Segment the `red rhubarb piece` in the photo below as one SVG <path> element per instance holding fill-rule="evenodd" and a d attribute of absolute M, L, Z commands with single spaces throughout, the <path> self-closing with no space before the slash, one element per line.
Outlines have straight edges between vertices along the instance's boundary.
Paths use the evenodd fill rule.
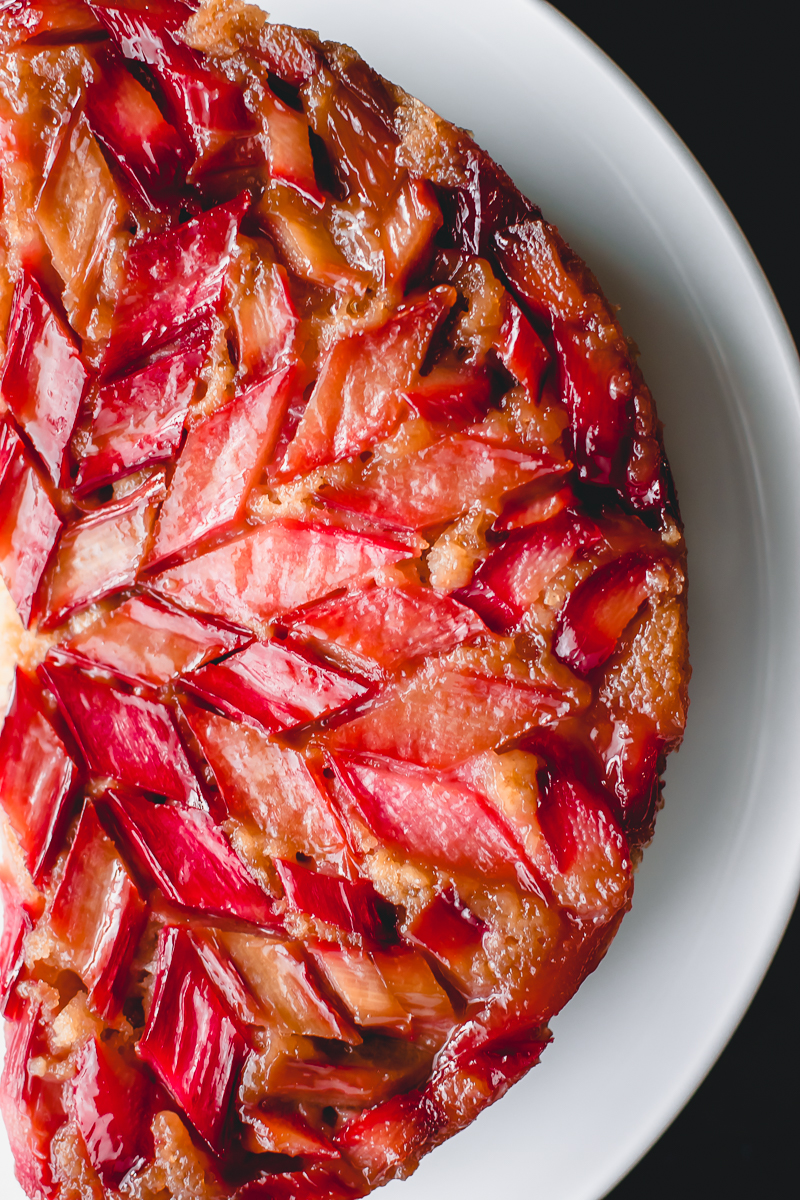
<path fill-rule="evenodd" d="M 538 402 L 545 372 L 550 362 L 550 356 L 541 339 L 512 297 L 507 294 L 503 308 L 503 320 L 495 345 L 500 360 L 509 372 L 527 392 L 532 402 Z"/>
<path fill-rule="evenodd" d="M 165 495 L 163 473 L 159 472 L 122 500 L 93 511 L 65 527 L 46 579 L 43 601 L 43 627 L 51 628 L 59 624 L 74 612 L 134 584 L 149 543 L 158 508 Z"/>
<path fill-rule="evenodd" d="M 88 371 L 84 365 L 72 334 L 45 297 L 37 281 L 23 270 L 15 287 L 7 335 L 7 350 L 0 379 L 0 391 L 15 419 L 37 452 L 56 486 L 62 483 L 64 452 L 71 436 L 88 378 Z"/>
<path fill-rule="evenodd" d="M 112 778 L 134 788 L 140 788 L 182 803 L 201 803 L 199 785 L 182 744 L 171 708 L 167 705 L 119 690 L 78 670 L 68 662 L 50 658 L 40 670 L 45 681 L 57 697 L 60 707 L 78 742 L 91 772 L 99 777 Z"/>
<path fill-rule="evenodd" d="M 442 223 L 442 215 L 433 186 L 426 180 L 411 178 L 404 183 L 383 220 L 383 239 L 386 283 L 402 289 L 427 262 L 433 252 L 433 239 Z"/>
<path fill-rule="evenodd" d="M 157 208 L 170 201 L 171 191 L 179 180 L 191 156 L 175 128 L 166 121 L 151 95 L 133 76 L 118 58 L 108 53 L 100 53 L 97 57 L 102 69 L 87 90 L 86 112 L 93 133 L 112 155 L 140 198 L 151 207 Z"/>
<path fill-rule="evenodd" d="M 71 817 L 78 773 L 75 765 L 44 707 L 40 687 L 26 672 L 17 667 L 12 698 L 0 736 L 0 798 L 13 830 L 18 839 L 28 868 L 35 883 L 41 883 L 60 848 L 60 842 Z"/>
<path fill-rule="evenodd" d="M 498 231 L 508 229 L 539 211 L 521 194 L 505 171 L 477 146 L 471 145 L 464 151 L 463 182 L 452 188 L 440 189 L 439 196 L 445 221 L 439 238 L 441 245 L 451 245 L 466 253 L 487 257 L 494 251 L 494 239 Z"/>
<path fill-rule="evenodd" d="M 177 348 L 137 371 L 100 387 L 95 394 L 90 439 L 83 453 L 75 482 L 75 490 L 79 493 L 99 487 L 133 471 L 174 459 L 181 439 L 187 410 L 194 394 L 198 374 L 208 352 L 210 329 L 202 326 L 183 335 Z"/>
<path fill-rule="evenodd" d="M 51 1172 L 50 1143 L 54 1134 L 66 1118 L 60 1100 L 60 1088 L 29 1072 L 31 1058 L 48 1053 L 39 1000 L 28 999 L 17 1016 L 6 1023 L 5 1032 L 6 1047 L 0 1084 L 0 1107 L 13 1157 L 16 1177 L 28 1196 L 52 1197 L 55 1193 Z"/>
<path fill-rule="evenodd" d="M 674 506 L 674 491 L 657 429 L 652 398 L 631 355 L 631 348 L 594 278 L 561 240 L 555 230 L 537 217 L 496 235 L 495 249 L 501 268 L 514 289 L 535 314 L 551 324 L 559 368 L 559 389 L 569 409 L 575 459 L 582 478 L 590 483 L 613 487 L 636 510 L 658 510 Z"/>
<path fill-rule="evenodd" d="M 163 90 L 172 118 L 199 156 L 217 144 L 220 134 L 238 133 L 248 125 L 248 116 L 239 87 L 208 64 L 208 60 L 180 39 L 178 32 L 197 6 L 169 0 L 155 8 L 148 4 L 133 2 L 116 4 L 98 0 L 92 0 L 91 6 L 126 58 L 145 63 L 152 69 Z"/>
<path fill-rule="evenodd" d="M 5 1016 L 9 1019 L 19 1019 L 24 1003 L 16 992 L 16 985 L 24 964 L 24 942 L 27 935 L 33 928 L 33 917 L 27 906 L 22 903 L 15 887 L 0 880 L 0 895 L 3 907 L 3 930 L 0 942 L 0 1016 Z"/>
<path fill-rule="evenodd" d="M 151 569 L 175 555 L 189 551 L 204 540 L 222 533 L 242 522 L 248 494 L 273 450 L 295 386 L 297 372 L 294 367 L 287 367 L 250 388 L 191 429 L 179 457 L 160 516 L 148 565 Z"/>
<path fill-rule="evenodd" d="M 422 1093 L 416 1089 L 402 1095 L 395 1096 L 358 1114 L 346 1126 L 336 1143 L 351 1162 L 357 1166 L 372 1187 L 389 1178 L 401 1166 L 415 1163 L 425 1144 L 444 1125 L 444 1118 L 434 1105 L 426 1102 Z"/>
<path fill-rule="evenodd" d="M 410 585 L 406 587 L 381 586 L 349 591 L 284 619 L 284 623 L 297 634 L 335 645 L 345 651 L 374 661 L 390 672 L 405 661 L 445 652 L 486 632 L 484 624 L 475 612 L 449 597 L 420 586 Z"/>
<path fill-rule="evenodd" d="M 260 830 L 287 845 L 292 851 L 340 862 L 346 852 L 346 840 L 341 824 L 326 794 L 320 789 L 302 754 L 272 742 L 259 730 L 183 702 L 183 711 L 210 767 L 228 813 L 238 819 L 255 823 Z"/>
<path fill-rule="evenodd" d="M 35 597 L 48 560 L 61 528 L 61 522 L 37 471 L 29 461 L 20 439 L 8 423 L 4 421 L 0 423 L 0 572 L 24 625 L 29 625 Z"/>
<path fill-rule="evenodd" d="M 237 340 L 239 375 L 249 382 L 280 369 L 291 360 L 296 342 L 299 319 L 290 294 L 286 269 L 279 265 L 257 260 L 251 272 L 247 272 L 244 265 L 234 260 L 231 269 L 234 281 L 230 286 L 232 296 L 228 299 Z"/>
<path fill-rule="evenodd" d="M 335 343 L 325 359 L 318 380 L 293 440 L 288 449 L 282 470 L 287 475 L 299 474 L 322 464 L 349 458 L 369 448 L 393 430 L 404 410 L 403 391 L 411 386 L 423 362 L 431 339 L 439 323 L 455 301 L 455 290 L 442 286 L 415 301 L 401 305 L 384 325 L 373 331 L 358 333 Z"/>
<path fill-rule="evenodd" d="M 134 596 L 112 611 L 100 617 L 98 621 L 63 644 L 64 651 L 81 662 L 101 667 L 134 684 L 163 685 L 185 672 L 198 668 L 209 660 L 238 649 L 249 640 L 249 635 L 235 632 L 161 603 L 154 598 Z"/>
<path fill-rule="evenodd" d="M 271 928 L 279 927 L 272 900 L 261 888 L 236 854 L 228 840 L 206 812 L 195 808 L 181 808 L 131 795 L 123 797 L 108 793 L 103 803 L 112 815 L 126 843 L 167 899 L 189 910 L 215 916 L 232 917 Z"/>
<path fill-rule="evenodd" d="M 287 729 L 328 715 L 364 697 L 369 689 L 363 683 L 313 659 L 310 654 L 288 647 L 275 639 L 264 643 L 255 642 L 221 662 L 204 667 L 186 677 L 184 682 L 195 694 L 218 707 L 228 716 L 255 722 L 267 732 Z"/>
<path fill-rule="evenodd" d="M 478 567 L 471 583 L 454 594 L 460 601 L 474 608 L 491 628 L 503 632 L 514 628 L 527 610 L 539 597 L 546 586 L 563 571 L 578 551 L 605 541 L 595 522 L 573 510 L 564 510 L 554 517 L 535 526 L 517 531 Z"/>
<path fill-rule="evenodd" d="M 540 796 L 537 817 L 546 844 L 537 855 L 537 863 L 559 902 L 581 916 L 591 917 L 595 922 L 606 922 L 629 903 L 632 887 L 632 868 L 627 840 L 619 822 L 605 798 L 565 771 L 550 769 L 539 774 Z"/>
<path fill-rule="evenodd" d="M 125 1059 L 113 1042 L 92 1037 L 78 1053 L 76 1074 L 72 1083 L 75 1119 L 91 1163 L 106 1188 L 117 1189 L 128 1173 L 145 1164 L 152 1154 L 153 1142 L 149 1127 L 153 1114 L 153 1085 L 143 1072 Z"/>
<path fill-rule="evenodd" d="M 604 767 L 606 786 L 619 804 L 625 831 L 631 843 L 647 844 L 652 836 L 659 798 L 659 767 L 668 745 L 660 735 L 655 721 L 649 716 L 634 712 L 617 717 L 609 727 L 601 726 L 594 739 Z"/>
<path fill-rule="evenodd" d="M 382 1028 L 400 1033 L 409 1033 L 411 1024 L 408 1013 L 396 1000 L 371 956 L 365 949 L 326 943 L 311 943 L 308 950 L 323 977 L 350 1014 L 356 1024 L 362 1028 Z"/>
<path fill-rule="evenodd" d="M 93 1008 L 106 1020 L 113 1020 L 120 1012 L 127 993 L 129 969 L 147 918 L 146 906 L 121 856 L 101 825 L 93 805 L 86 802 L 50 911 L 52 928 L 70 949 L 74 969 L 88 989 Z"/>
<path fill-rule="evenodd" d="M 290 907 L 296 911 L 306 913 L 324 923 L 361 936 L 374 945 L 396 940 L 396 914 L 391 904 L 380 895 L 368 879 L 353 880 L 315 870 L 284 859 L 275 859 L 275 865 L 284 888 Z"/>
<path fill-rule="evenodd" d="M 339 767 L 350 789 L 355 810 L 379 839 L 427 861 L 446 868 L 477 871 L 486 877 L 516 879 L 525 890 L 540 891 L 520 841 L 484 798 L 455 781 L 447 781 L 429 771 L 393 760 L 349 756 L 339 759 Z"/>
<path fill-rule="evenodd" d="M 324 997 L 298 943 L 280 942 L 252 934 L 221 932 L 220 938 L 265 1020 L 279 1025 L 295 1035 L 338 1040 L 357 1045 L 362 1040 L 352 1026 Z"/>
<path fill-rule="evenodd" d="M 491 375 L 486 371 L 467 366 L 457 368 L 439 365 L 417 381 L 405 392 L 405 397 L 411 409 L 427 421 L 434 423 L 448 421 L 463 423 L 481 421 L 486 414 L 492 400 L 494 387 Z"/>
<path fill-rule="evenodd" d="M 372 517 L 391 527 L 416 530 L 454 520 L 478 500 L 488 502 L 506 492 L 540 476 L 551 473 L 554 465 L 549 454 L 533 456 L 489 444 L 461 433 L 434 443 L 422 450 L 397 457 L 379 458 L 365 471 L 360 482 L 348 489 L 325 488 L 323 495 L 328 505 L 349 509 Z"/>
<path fill-rule="evenodd" d="M 567 508 L 575 506 L 576 500 L 572 489 L 568 484 L 553 491 L 553 480 L 547 478 L 510 496 L 505 502 L 501 516 L 497 518 L 492 527 L 493 532 L 508 533 L 531 526 L 540 524 L 557 516 Z"/>
<path fill-rule="evenodd" d="M 471 965 L 476 953 L 480 948 L 487 926 L 459 901 L 457 896 L 450 891 L 436 894 L 434 900 L 420 912 L 409 926 L 407 932 L 410 939 L 429 952 L 457 979 L 468 978 L 471 972 Z"/>
<path fill-rule="evenodd" d="M 178 337 L 186 327 L 212 313 L 222 301 L 228 265 L 240 222 L 250 203 L 249 195 L 244 194 L 238 199 L 217 207 L 186 223 L 156 235 L 144 235 L 133 243 L 127 257 L 124 278 L 118 294 L 114 315 L 115 331 L 104 360 L 104 370 L 107 375 L 142 358 L 157 347 Z"/>
<path fill-rule="evenodd" d="M 619 639 L 650 594 L 648 575 L 655 563 L 651 558 L 639 552 L 633 552 L 600 567 L 578 585 L 568 598 L 558 618 L 554 641 L 554 650 L 557 656 L 579 674 L 584 675 L 607 660 L 615 650 Z"/>
<path fill-rule="evenodd" d="M 137 1045 L 137 1053 L 156 1074 L 186 1115 L 197 1132 L 215 1153 L 223 1152 L 236 1086 L 249 1049 L 244 1034 L 211 981 L 189 931 L 168 926 L 161 934 L 154 994 L 144 1033 Z"/>
<path fill-rule="evenodd" d="M 329 735 L 330 744 L 336 748 L 388 755 L 435 768 L 447 768 L 483 750 L 495 748 L 539 724 L 546 724 L 568 716 L 576 700 L 549 685 L 513 681 L 459 670 L 433 659 L 388 685 L 362 713 Z"/>
<path fill-rule="evenodd" d="M 154 577 L 153 590 L 187 608 L 212 613 L 244 626 L 263 622 L 369 576 L 382 567 L 410 556 L 403 546 L 391 540 L 353 533 L 339 528 L 303 525 L 296 522 L 275 520 L 191 561 Z"/>

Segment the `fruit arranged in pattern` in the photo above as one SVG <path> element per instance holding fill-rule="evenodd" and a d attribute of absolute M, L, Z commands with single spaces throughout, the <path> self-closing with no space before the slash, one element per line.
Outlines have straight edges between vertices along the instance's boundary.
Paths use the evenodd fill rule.
<path fill-rule="evenodd" d="M 268 21 L 260 10 L 224 0 L 12 2 L 0 12 L 0 328 L 0 574 L 3 580 L 2 662 L 14 671 L 0 742 L 5 917 L 0 964 L 7 1047 L 0 1099 L 21 1184 L 31 1197 L 108 1196 L 345 1200 L 413 1170 L 422 1155 L 463 1127 L 534 1065 L 551 1037 L 549 1023 L 601 958 L 631 901 L 633 864 L 652 834 L 666 753 L 682 739 L 687 681 L 684 541 L 653 403 L 614 313 L 585 266 L 470 137 L 378 77 L 351 51 Z"/>

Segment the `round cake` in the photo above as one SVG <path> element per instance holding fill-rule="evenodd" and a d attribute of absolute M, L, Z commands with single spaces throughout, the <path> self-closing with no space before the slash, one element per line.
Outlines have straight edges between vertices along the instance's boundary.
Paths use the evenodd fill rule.
<path fill-rule="evenodd" d="M 0 975 L 7 1044 L 0 1100 L 21 1186 L 32 1199 L 346 1200 L 413 1171 L 422 1156 L 465 1126 L 536 1064 L 551 1038 L 549 1023 L 602 958 L 632 900 L 634 870 L 654 829 L 666 756 L 683 738 L 688 686 L 685 541 L 659 423 L 632 346 L 590 270 L 470 136 L 373 72 L 353 50 L 278 23 L 239 0 L 11 1 L 0 13 L 0 576 L 2 887 L 5 908 Z"/>

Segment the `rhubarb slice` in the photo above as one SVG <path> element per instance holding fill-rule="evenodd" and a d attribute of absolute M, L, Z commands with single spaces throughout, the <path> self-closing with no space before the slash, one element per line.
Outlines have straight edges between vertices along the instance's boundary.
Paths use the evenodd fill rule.
<path fill-rule="evenodd" d="M 18 424 L 32 444 L 56 486 L 61 484 L 64 471 L 64 454 L 72 432 L 89 376 L 71 333 L 49 303 L 35 279 L 23 271 L 15 288 L 7 336 L 7 351 L 0 380 L 0 393 Z"/>
<path fill-rule="evenodd" d="M 260 731 L 201 709 L 183 705 L 183 711 L 202 749 L 221 793 L 228 815 L 254 824 L 292 852 L 341 862 L 346 850 L 346 840 L 341 821 L 302 755 L 272 742 Z"/>
<path fill-rule="evenodd" d="M 16 672 L 11 702 L 0 735 L 0 795 L 5 812 L 18 839 L 33 881 L 40 884 L 58 850 L 70 818 L 78 781 L 78 770 L 42 701 L 41 692 L 34 679 L 18 667 Z"/>
<path fill-rule="evenodd" d="M 97 777 L 114 779 L 131 787 L 144 789 L 181 803 L 201 803 L 201 794 L 196 775 L 186 755 L 171 707 L 135 694 L 129 694 L 78 670 L 69 662 L 52 659 L 41 669 L 43 677 L 58 699 L 61 710 L 79 745 L 90 769 Z"/>
<path fill-rule="evenodd" d="M 392 430 L 403 411 L 403 390 L 409 387 L 422 364 L 435 329 L 456 299 L 452 289 L 442 288 L 399 310 L 385 325 L 373 332 L 358 334 L 338 342 L 331 349 L 294 438 L 287 451 L 283 469 L 286 475 L 301 473 L 321 464 L 351 457 L 367 449 Z"/>
<path fill-rule="evenodd" d="M 161 935 L 154 995 L 146 1028 L 137 1046 L 138 1055 L 155 1073 L 187 1116 L 198 1133 L 213 1151 L 222 1152 L 226 1127 L 230 1121 L 234 1091 L 248 1051 L 245 1035 L 211 981 L 188 930 L 167 926 Z"/>
<path fill-rule="evenodd" d="M 168 570 L 155 577 L 152 586 L 157 593 L 190 609 L 217 614 L 248 628 L 334 592 L 344 584 L 351 584 L 373 575 L 378 569 L 409 556 L 405 547 L 391 540 L 357 534 L 331 527 L 315 527 L 287 521 L 275 521 L 261 528 L 257 528 L 185 565 Z"/>
<path fill-rule="evenodd" d="M 160 516 L 148 565 L 151 569 L 176 554 L 184 554 L 203 540 L 220 534 L 242 520 L 247 497 L 263 466 L 273 450 L 292 395 L 296 373 L 291 366 L 251 387 L 190 431 L 178 461 Z"/>
<path fill-rule="evenodd" d="M 86 630 L 77 634 L 64 644 L 64 650 L 77 660 L 106 669 L 118 677 L 134 684 L 163 685 L 183 674 L 203 666 L 205 662 L 236 650 L 249 640 L 249 636 L 178 610 L 147 596 L 133 596 L 111 612 L 104 615 Z"/>
<path fill-rule="evenodd" d="M 381 897 L 369 880 L 353 880 L 315 870 L 278 858 L 275 863 L 290 907 L 297 911 L 307 913 L 323 923 L 360 936 L 368 943 L 380 944 L 395 940 L 396 915 L 391 905 Z"/>
<path fill-rule="evenodd" d="M 183 337 L 177 348 L 139 370 L 98 388 L 94 398 L 91 435 L 83 453 L 74 485 L 80 493 L 102 486 L 135 470 L 171 460 L 177 451 L 182 435 L 187 410 L 195 391 L 197 375 L 206 357 L 210 333 L 209 328 L 201 327 Z"/>
<path fill-rule="evenodd" d="M 335 645 L 348 652 L 373 661 L 390 672 L 404 661 L 444 653 L 485 633 L 485 627 L 477 614 L 448 597 L 419 586 L 402 587 L 376 587 L 348 592 L 283 619 L 283 623 L 298 633 Z"/>
<path fill-rule="evenodd" d="M 36 595 L 48 561 L 61 529 L 61 521 L 35 468 L 28 459 L 20 439 L 6 421 L 0 423 L 0 572 L 24 625 L 29 625 Z"/>
<path fill-rule="evenodd" d="M 105 506 L 68 525 L 64 530 L 45 582 L 42 623 L 48 628 L 58 625 L 74 612 L 128 587 L 134 583 L 149 544 L 158 509 L 164 497 L 163 475 L 156 474 L 133 493 L 116 503 Z"/>
<path fill-rule="evenodd" d="M 559 616 L 554 645 L 556 655 L 583 676 L 608 659 L 625 629 L 634 618 L 652 590 L 647 577 L 654 564 L 647 556 L 635 552 L 601 567 L 573 591 Z"/>
<path fill-rule="evenodd" d="M 228 716 L 255 723 L 268 733 L 287 729 L 327 716 L 364 697 L 369 689 L 364 683 L 314 659 L 308 652 L 303 653 L 274 640 L 254 643 L 220 662 L 204 667 L 185 677 L 184 684 L 204 700 L 218 707 Z"/>
<path fill-rule="evenodd" d="M 128 990 L 128 973 L 146 921 L 146 906 L 124 861 L 99 821 L 95 808 L 88 802 L 83 810 L 50 912 L 51 926 L 69 947 L 74 969 L 86 985 L 94 1008 L 104 1018 L 113 1020 L 120 1012 Z"/>
<path fill-rule="evenodd" d="M 216 916 L 228 916 L 271 928 L 280 928 L 272 899 L 266 895 L 207 813 L 197 809 L 180 808 L 131 795 L 122 798 L 109 793 L 104 801 L 126 843 L 167 899 L 189 910 Z"/>
<path fill-rule="evenodd" d="M 111 1042 L 103 1042 L 94 1037 L 87 1042 L 78 1058 L 78 1069 L 73 1084 L 75 1118 L 90 1161 L 107 1188 L 117 1188 L 129 1173 L 146 1162 L 152 1153 L 153 1142 L 148 1123 L 154 1114 L 151 1095 L 155 1090 L 142 1070 L 125 1060 L 117 1047 Z"/>

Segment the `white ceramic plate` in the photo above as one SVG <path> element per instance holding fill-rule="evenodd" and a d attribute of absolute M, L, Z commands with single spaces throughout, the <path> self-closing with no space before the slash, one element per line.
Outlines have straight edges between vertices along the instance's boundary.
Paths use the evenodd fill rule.
<path fill-rule="evenodd" d="M 657 400 L 687 528 L 691 586 L 692 704 L 685 745 L 667 769 L 666 806 L 637 882 L 634 906 L 604 963 L 554 1025 L 555 1040 L 536 1069 L 473 1126 L 427 1158 L 410 1182 L 388 1185 L 387 1200 L 483 1200 L 493 1194 L 508 1200 L 599 1200 L 648 1149 L 695 1089 L 729 1038 L 764 973 L 792 908 L 800 876 L 800 808 L 796 801 L 796 738 L 800 723 L 799 662 L 800 544 L 800 378 L 794 347 L 759 267 L 725 207 L 689 153 L 636 88 L 561 15 L 534 0 L 275 0 L 267 5 L 274 19 L 317 28 L 327 37 L 351 43 L 375 67 L 475 135 L 590 263 L 642 351 L 642 366 Z M 20 1196 L 3 1138 L 0 1190 L 5 1198 Z"/>

